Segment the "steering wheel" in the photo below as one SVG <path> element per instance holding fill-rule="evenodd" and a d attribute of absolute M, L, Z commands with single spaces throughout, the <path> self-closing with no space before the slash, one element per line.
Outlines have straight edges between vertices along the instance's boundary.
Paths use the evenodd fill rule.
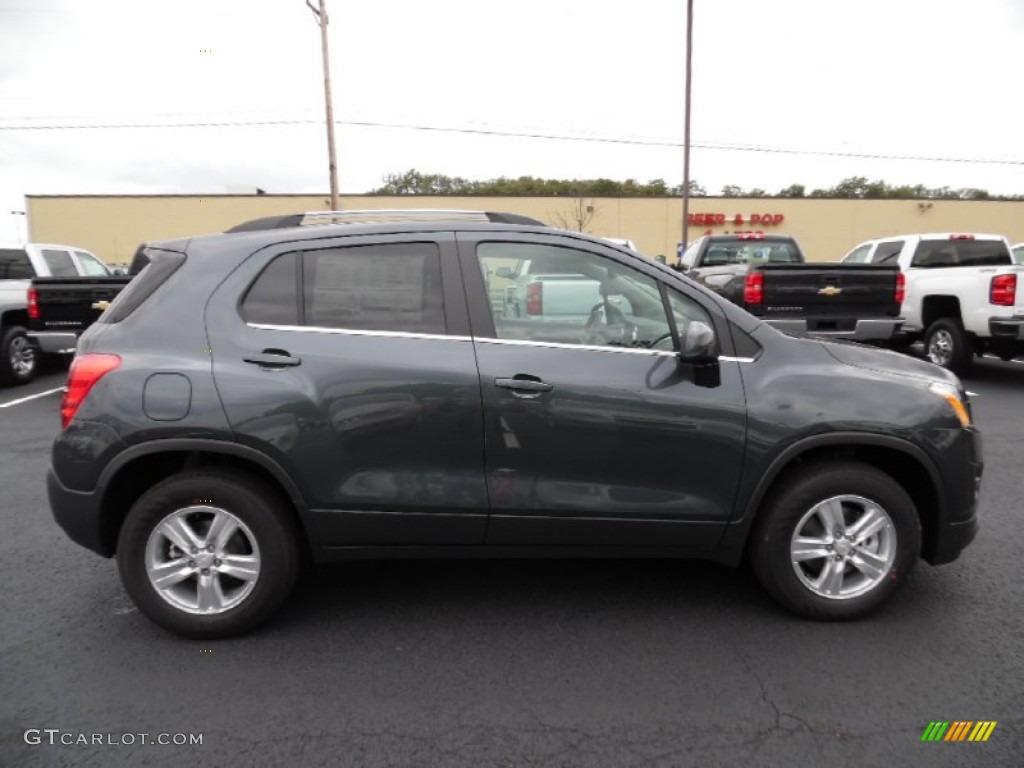
<path fill-rule="evenodd" d="M 606 300 L 603 300 L 593 306 L 585 326 L 584 343 L 590 344 L 607 345 L 612 339 L 598 328 L 602 325 L 606 327 L 614 325 L 619 326 L 618 335 L 620 339 L 628 335 L 628 329 L 631 325 L 622 311 L 617 307 Z"/>
<path fill-rule="evenodd" d="M 645 346 L 649 349 L 653 349 L 660 343 L 666 340 L 671 339 L 673 335 L 671 330 L 660 335 L 651 341 L 646 343 Z"/>

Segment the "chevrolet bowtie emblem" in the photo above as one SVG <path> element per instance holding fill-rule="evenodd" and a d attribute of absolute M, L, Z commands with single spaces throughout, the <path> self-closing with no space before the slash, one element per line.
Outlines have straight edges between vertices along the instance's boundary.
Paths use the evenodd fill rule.
<path fill-rule="evenodd" d="M 104 311 L 110 306 L 110 302 L 106 300 L 103 300 L 92 303 L 92 308 Z"/>
<path fill-rule="evenodd" d="M 842 293 L 842 288 L 834 286 L 826 286 L 818 290 L 818 294 L 829 296 L 834 296 Z"/>

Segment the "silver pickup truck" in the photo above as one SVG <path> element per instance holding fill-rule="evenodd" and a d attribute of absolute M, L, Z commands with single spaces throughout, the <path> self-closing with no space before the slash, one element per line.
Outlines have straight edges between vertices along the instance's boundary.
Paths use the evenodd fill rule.
<path fill-rule="evenodd" d="M 34 243 L 8 244 L 0 243 L 0 385 L 23 384 L 33 380 L 37 370 L 40 350 L 39 342 L 31 338 L 28 331 L 31 316 L 35 309 L 28 298 L 33 277 L 106 277 L 115 273 L 93 254 L 83 249 L 65 245 Z"/>

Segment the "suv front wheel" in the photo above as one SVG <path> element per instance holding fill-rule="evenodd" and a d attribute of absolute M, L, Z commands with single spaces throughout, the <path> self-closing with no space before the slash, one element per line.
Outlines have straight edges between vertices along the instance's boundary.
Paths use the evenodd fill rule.
<path fill-rule="evenodd" d="M 300 558 L 298 541 L 284 502 L 270 489 L 247 475 L 225 470 L 200 470 L 181 473 L 161 482 L 142 495 L 132 507 L 121 530 L 118 545 L 118 565 L 124 587 L 139 610 L 157 624 L 174 633 L 192 638 L 211 639 L 244 633 L 264 622 L 286 598 L 296 580 Z"/>
<path fill-rule="evenodd" d="M 915 566 L 920 553 L 921 531 L 916 508 L 905 490 L 890 476 L 871 466 L 855 462 L 821 462 L 807 465 L 776 488 L 763 510 L 751 546 L 752 564 L 760 583 L 784 606 L 804 617 L 825 620 L 849 620 L 869 614 L 889 598 Z"/>

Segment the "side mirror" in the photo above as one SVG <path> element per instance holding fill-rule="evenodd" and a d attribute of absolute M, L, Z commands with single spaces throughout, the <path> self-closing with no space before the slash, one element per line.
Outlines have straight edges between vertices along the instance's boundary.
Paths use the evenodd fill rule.
<path fill-rule="evenodd" d="M 514 276 L 511 268 L 507 266 L 497 267 L 497 269 L 495 272 L 495 276 L 501 278 L 512 279 Z"/>
<path fill-rule="evenodd" d="M 111 270 L 113 276 L 123 276 L 127 274 L 125 269 L 118 267 L 116 267 Z"/>
<path fill-rule="evenodd" d="M 711 359 L 715 340 L 714 331 L 710 326 L 703 322 L 695 320 L 688 323 L 686 330 L 680 340 L 680 348 L 679 357 L 681 361 L 695 363 L 706 362 Z"/>

